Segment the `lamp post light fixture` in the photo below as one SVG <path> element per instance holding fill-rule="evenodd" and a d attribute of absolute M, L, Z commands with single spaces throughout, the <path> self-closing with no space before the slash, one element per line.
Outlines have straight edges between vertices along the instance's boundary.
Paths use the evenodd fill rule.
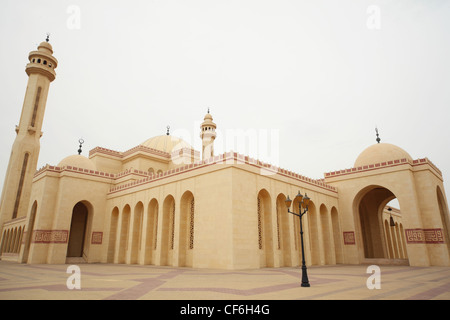
<path fill-rule="evenodd" d="M 295 198 L 299 204 L 299 212 L 298 214 L 289 210 L 291 206 L 292 201 L 288 196 L 285 202 L 288 212 L 294 215 L 299 217 L 300 223 L 301 248 L 302 254 L 302 278 L 301 287 L 310 287 L 310 285 L 307 274 L 307 268 L 305 264 L 304 246 L 303 237 L 302 216 L 307 213 L 310 199 L 307 195 L 303 196 L 299 191 Z M 303 212 L 301 211 L 303 207 Z"/>
<path fill-rule="evenodd" d="M 393 218 L 392 215 L 392 209 L 391 207 L 387 207 L 389 208 L 387 209 L 390 215 L 390 225 L 391 227 L 395 227 L 395 223 Z"/>

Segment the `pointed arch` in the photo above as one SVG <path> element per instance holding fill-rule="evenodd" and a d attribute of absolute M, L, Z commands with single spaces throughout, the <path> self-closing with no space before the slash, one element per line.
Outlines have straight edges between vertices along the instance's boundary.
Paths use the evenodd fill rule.
<path fill-rule="evenodd" d="M 134 264 L 138 263 L 140 250 L 141 250 L 142 223 L 143 218 L 144 206 L 141 200 L 134 206 L 133 216 L 133 220 L 131 240 L 131 249 L 130 264 Z"/>
<path fill-rule="evenodd" d="M 332 235 L 331 233 L 330 218 L 328 209 L 325 204 L 322 203 L 319 208 L 320 216 L 320 222 L 322 238 L 322 247 L 321 251 L 323 252 L 324 260 L 324 264 L 334 264 L 334 248 Z"/>
<path fill-rule="evenodd" d="M 12 238 L 9 250 L 10 253 L 15 253 L 16 242 L 17 236 L 17 227 L 16 227 L 11 230 L 13 230 L 12 234 Z"/>
<path fill-rule="evenodd" d="M 128 245 L 128 241 L 129 225 L 130 220 L 131 208 L 129 204 L 127 204 L 123 207 L 120 222 L 119 241 L 118 246 L 119 244 L 118 257 L 117 262 L 120 263 L 126 263 L 126 253 Z"/>
<path fill-rule="evenodd" d="M 190 191 L 186 191 L 182 196 L 180 202 L 180 225 L 179 248 L 179 266 L 193 267 L 193 255 L 195 230 L 195 202 L 193 193 Z"/>
<path fill-rule="evenodd" d="M 260 267 L 273 267 L 274 265 L 273 239 L 272 226 L 271 198 L 269 192 L 265 189 L 261 189 L 258 194 L 257 199 L 258 232 L 258 239 L 260 258 Z"/>
<path fill-rule="evenodd" d="M 307 214 L 305 216 L 307 217 L 308 221 L 309 237 L 310 247 L 311 265 L 321 265 L 320 249 L 321 245 L 320 247 L 319 218 L 317 212 L 316 207 L 313 201 L 310 201 Z"/>
<path fill-rule="evenodd" d="M 334 243 L 335 261 L 336 264 L 344 263 L 343 250 L 342 245 L 342 241 L 340 236 L 341 234 L 341 229 L 340 227 L 338 211 L 334 205 L 331 209 L 331 217 L 332 231 Z"/>
<path fill-rule="evenodd" d="M 276 205 L 277 236 L 278 242 L 278 248 L 281 252 L 281 257 L 280 266 L 292 266 L 291 249 L 290 237 L 289 226 L 289 215 L 286 209 L 286 203 L 285 205 L 286 196 L 281 193 L 277 196 Z"/>
<path fill-rule="evenodd" d="M 9 248 L 11 239 L 11 231 L 12 230 L 8 229 L 6 235 L 6 239 L 3 252 L 9 253 L 7 252 L 9 252 Z"/>
<path fill-rule="evenodd" d="M 112 209 L 110 220 L 109 237 L 108 247 L 107 260 L 108 263 L 113 263 L 116 250 L 117 228 L 118 228 L 119 216 L 119 209 L 117 206 Z"/>
<path fill-rule="evenodd" d="M 360 250 L 360 257 L 361 261 L 368 259 L 403 259 L 405 263 L 409 263 L 406 252 L 403 250 L 402 237 L 398 224 L 391 226 L 389 220 L 389 216 L 383 215 L 387 204 L 393 200 L 398 199 L 399 205 L 402 206 L 402 201 L 395 195 L 393 191 L 384 186 L 376 184 L 372 184 L 361 189 L 356 195 L 353 201 L 353 206 L 355 214 L 355 224 L 360 231 L 360 239 L 363 245 Z"/>
<path fill-rule="evenodd" d="M 157 245 L 157 237 L 158 215 L 159 205 L 157 199 L 153 198 L 148 205 L 147 215 L 146 236 L 145 245 L 144 264 L 153 264 L 153 255 Z"/>
<path fill-rule="evenodd" d="M 172 252 L 174 247 L 175 209 L 175 198 L 171 195 L 167 195 L 163 203 L 162 225 L 161 246 L 161 265 L 172 265 Z"/>

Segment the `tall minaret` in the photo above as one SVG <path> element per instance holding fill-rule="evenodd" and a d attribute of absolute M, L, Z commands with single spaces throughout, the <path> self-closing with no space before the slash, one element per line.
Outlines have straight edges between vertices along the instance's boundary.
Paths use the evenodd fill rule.
<path fill-rule="evenodd" d="M 17 135 L 13 144 L 12 149 L 3 187 L 0 205 L 0 227 L 6 221 L 20 217 L 26 216 L 30 202 L 30 197 L 32 181 L 37 165 L 40 148 L 40 138 L 42 134 L 41 130 L 50 83 L 54 80 L 56 75 L 55 70 L 57 66 L 57 60 L 53 55 L 52 46 L 48 43 L 49 37 L 38 46 L 38 50 L 30 52 L 28 57 L 29 61 L 25 70 L 29 77 L 19 124 L 15 130 Z"/>
<path fill-rule="evenodd" d="M 213 119 L 210 113 L 209 108 L 207 113 L 204 118 L 204 122 L 201 125 L 201 131 L 200 136 L 202 140 L 202 160 L 204 160 L 214 156 L 214 141 L 216 137 L 216 124 L 212 121 Z"/>

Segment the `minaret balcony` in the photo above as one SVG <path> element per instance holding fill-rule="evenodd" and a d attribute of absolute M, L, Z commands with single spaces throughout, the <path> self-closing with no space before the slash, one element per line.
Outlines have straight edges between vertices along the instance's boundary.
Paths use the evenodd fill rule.
<path fill-rule="evenodd" d="M 28 63 L 26 67 L 26 72 L 29 77 L 32 74 L 37 74 L 35 73 L 41 74 L 45 76 L 52 82 L 55 78 L 56 77 L 56 73 L 53 68 L 43 65 L 36 63 Z"/>

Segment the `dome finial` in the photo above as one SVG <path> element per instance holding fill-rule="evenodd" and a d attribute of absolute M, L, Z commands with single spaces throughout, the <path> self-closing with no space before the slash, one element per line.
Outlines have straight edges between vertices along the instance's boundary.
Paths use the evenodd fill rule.
<path fill-rule="evenodd" d="M 46 42 L 49 42 L 50 33 L 47 32 L 46 35 L 47 35 L 46 40 Z"/>
<path fill-rule="evenodd" d="M 170 135 L 170 127 L 168 124 L 167 129 L 167 133 L 165 134 Z"/>
<path fill-rule="evenodd" d="M 84 141 L 81 137 L 78 142 L 79 142 L 79 146 L 78 153 L 80 156 L 82 152 L 82 145 L 84 142 Z"/>
<path fill-rule="evenodd" d="M 376 139 L 377 143 L 380 143 L 381 139 L 379 137 L 378 128 L 376 127 L 375 129 L 377 138 Z"/>

